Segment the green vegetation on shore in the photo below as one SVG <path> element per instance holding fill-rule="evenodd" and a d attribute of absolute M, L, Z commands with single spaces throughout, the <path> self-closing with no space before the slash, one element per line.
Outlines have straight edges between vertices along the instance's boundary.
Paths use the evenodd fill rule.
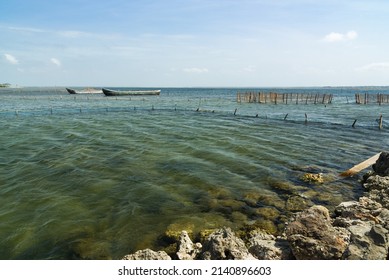
<path fill-rule="evenodd" d="M 7 83 L 2 83 L 1 85 L 0 83 L 0 88 L 7 88 L 11 86 L 11 84 Z"/>

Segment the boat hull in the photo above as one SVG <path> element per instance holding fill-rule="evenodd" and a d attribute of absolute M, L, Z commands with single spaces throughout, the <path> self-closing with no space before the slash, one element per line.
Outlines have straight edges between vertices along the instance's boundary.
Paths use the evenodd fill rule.
<path fill-rule="evenodd" d="M 77 92 L 75 90 L 68 88 L 65 89 L 67 90 L 69 94 L 77 94 Z"/>
<path fill-rule="evenodd" d="M 101 94 L 102 92 L 102 90 L 91 89 L 77 90 L 72 89 L 68 88 L 65 89 L 67 90 L 69 94 Z"/>
<path fill-rule="evenodd" d="M 145 95 L 159 95 L 161 90 L 135 90 L 123 91 L 107 89 L 103 88 L 102 90 L 105 95 L 108 96 L 121 96 L 130 95 L 134 96 Z"/>

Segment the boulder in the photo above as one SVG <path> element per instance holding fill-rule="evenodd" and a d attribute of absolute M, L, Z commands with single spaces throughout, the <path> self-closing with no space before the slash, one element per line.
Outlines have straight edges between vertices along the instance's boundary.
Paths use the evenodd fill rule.
<path fill-rule="evenodd" d="M 321 260 L 332 259 L 341 259 L 343 254 L 348 246 L 350 233 L 343 228 L 335 227 L 332 224 L 328 209 L 322 206 L 313 206 L 308 209 L 296 215 L 294 220 L 287 226 L 285 232 L 293 254 L 298 259 Z"/>
<path fill-rule="evenodd" d="M 389 153 L 387 152 L 382 152 L 379 157 L 375 164 L 374 163 L 372 167 L 376 174 L 380 176 L 389 176 Z"/>
<path fill-rule="evenodd" d="M 368 222 L 362 222 L 362 223 L 348 227 L 347 229 L 351 234 L 350 239 L 350 243 L 344 255 L 344 259 L 355 260 L 385 260 L 388 254 L 387 237 L 388 231 L 380 225 L 373 225 Z"/>
<path fill-rule="evenodd" d="M 249 252 L 245 245 L 244 241 L 235 235 L 230 228 L 223 228 L 216 231 L 209 236 L 203 245 L 202 251 L 199 257 L 200 259 L 209 260 L 246 260 L 255 259 Z"/>
<path fill-rule="evenodd" d="M 164 251 L 160 251 L 156 252 L 150 249 L 146 249 L 144 250 L 140 250 L 136 252 L 133 254 L 131 254 L 124 256 L 122 260 L 171 260 L 170 256 L 165 252 Z"/>

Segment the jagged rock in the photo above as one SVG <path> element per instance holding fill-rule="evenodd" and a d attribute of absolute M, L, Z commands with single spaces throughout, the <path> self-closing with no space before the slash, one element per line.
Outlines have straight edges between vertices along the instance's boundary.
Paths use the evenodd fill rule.
<path fill-rule="evenodd" d="M 165 252 L 164 251 L 160 251 L 156 252 L 150 249 L 146 249 L 144 250 L 140 250 L 134 253 L 135 254 L 130 254 L 123 257 L 123 260 L 171 260 L 170 256 Z"/>
<path fill-rule="evenodd" d="M 344 257 L 345 259 L 356 260 L 356 259 L 363 260 L 385 260 L 388 254 L 387 243 L 387 235 L 388 231 L 379 225 L 373 225 L 368 222 L 362 222 L 362 223 L 348 227 L 347 229 L 351 234 L 350 239 L 350 243 L 345 253 Z"/>
<path fill-rule="evenodd" d="M 376 244 L 379 246 L 383 246 L 387 247 L 388 239 L 388 230 L 383 227 L 380 225 L 373 225 L 371 229 L 368 234 L 369 237 L 373 240 L 374 244 Z"/>
<path fill-rule="evenodd" d="M 368 196 L 373 200 L 374 200 L 382 204 L 382 206 L 388 209 L 389 209 L 389 177 L 382 177 L 378 175 L 374 175 L 367 178 L 365 183 L 364 186 L 369 192 Z"/>
<path fill-rule="evenodd" d="M 177 245 L 178 249 L 177 253 L 176 253 L 179 260 L 193 260 L 200 251 L 202 247 L 203 246 L 199 243 L 194 244 L 191 240 L 187 232 L 186 231 L 182 231 Z"/>
<path fill-rule="evenodd" d="M 382 208 L 381 204 L 367 197 L 361 197 L 358 201 L 354 201 L 344 202 L 339 205 L 335 208 L 335 212 L 338 216 L 335 218 L 334 225 L 337 226 L 346 227 L 360 223 L 364 221 L 371 221 L 375 223 L 379 223 L 381 221 L 378 217 Z"/>
<path fill-rule="evenodd" d="M 389 230 L 389 210 L 385 208 L 382 208 L 379 215 L 376 217 L 379 219 L 380 223 L 385 229 Z"/>
<path fill-rule="evenodd" d="M 308 209 L 297 214 L 294 221 L 289 224 L 286 229 L 286 235 L 291 247 L 294 256 L 298 259 L 308 259 L 313 260 L 317 259 L 321 260 L 328 259 L 340 259 L 348 246 L 350 233 L 345 229 L 332 226 L 331 220 L 328 209 L 322 206 L 313 206 Z"/>
<path fill-rule="evenodd" d="M 334 225 L 342 226 L 350 232 L 350 243 L 343 257 L 345 259 L 361 259 L 379 260 L 386 259 L 388 254 L 388 237 L 389 239 L 388 231 L 382 224 L 386 225 L 389 220 L 389 214 L 387 209 L 382 208 L 381 204 L 367 197 L 361 197 L 358 202 L 355 201 L 342 203 L 336 208 L 336 212 L 339 216 L 334 220 Z"/>
<path fill-rule="evenodd" d="M 242 239 L 239 238 L 234 234 L 230 228 L 223 228 L 216 231 L 210 235 L 203 245 L 203 249 L 200 255 L 199 259 L 210 260 L 221 260 L 225 259 L 234 260 L 244 260 L 255 259 L 249 252 L 244 243 Z"/>
<path fill-rule="evenodd" d="M 260 260 L 283 260 L 294 259 L 290 249 L 289 245 L 286 239 L 277 238 L 272 235 L 261 232 L 259 232 L 253 236 L 249 240 L 249 252 L 255 257 Z"/>
<path fill-rule="evenodd" d="M 389 176 L 389 153 L 387 152 L 382 152 L 379 157 L 375 164 L 374 163 L 372 167 L 376 174 L 380 176 Z"/>

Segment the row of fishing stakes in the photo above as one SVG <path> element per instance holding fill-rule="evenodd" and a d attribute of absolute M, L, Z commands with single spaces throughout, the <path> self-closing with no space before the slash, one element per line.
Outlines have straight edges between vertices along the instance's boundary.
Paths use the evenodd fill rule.
<path fill-rule="evenodd" d="M 383 117 L 381 114 L 380 116 L 377 120 L 379 129 L 383 129 Z M 308 122 L 308 116 L 305 112 L 305 119 L 304 123 L 307 124 Z M 358 119 L 355 119 L 352 125 L 352 126 L 354 129 L 357 121 L 357 120 Z M 238 108 L 235 108 L 233 115 L 236 116 Z M 17 110 L 15 110 L 15 115 L 18 116 L 19 116 L 19 111 Z M 288 112 L 284 117 L 283 119 L 286 121 L 288 116 Z M 53 109 L 51 106 L 50 111 L 51 116 L 53 113 Z M 177 110 L 177 104 L 175 104 L 174 109 L 176 112 Z M 154 105 L 152 105 L 151 110 L 153 111 L 155 110 Z M 200 111 L 200 107 L 199 106 L 196 110 L 197 112 Z M 79 112 L 82 113 L 82 108 L 79 108 Z M 108 112 L 108 106 L 106 109 L 106 112 Z M 257 117 L 259 116 L 257 113 L 255 117 Z M 134 105 L 134 110 L 136 110 L 136 108 Z M 214 110 L 212 110 L 212 113 L 214 113 Z"/>
<path fill-rule="evenodd" d="M 375 120 L 378 122 L 378 126 L 380 130 L 383 129 L 383 117 L 384 116 L 380 115 L 379 119 Z M 308 122 L 308 116 L 305 112 L 305 119 L 304 123 L 307 124 Z M 357 121 L 357 119 L 355 119 L 352 125 L 353 128 L 355 128 L 355 125 Z M 284 117 L 285 122 L 286 121 L 288 116 L 288 112 Z M 235 108 L 233 115 L 234 113 L 234 117 L 235 116 L 237 112 L 237 108 Z M 258 117 L 258 115 L 257 113 L 255 117 Z M 199 107 L 198 109 L 195 111 L 199 111 Z"/>
<path fill-rule="evenodd" d="M 383 117 L 381 114 L 380 116 L 376 121 L 378 122 L 378 126 L 380 130 L 383 129 Z M 357 121 L 357 119 L 355 119 L 352 125 L 353 128 L 355 128 L 355 125 Z"/>

